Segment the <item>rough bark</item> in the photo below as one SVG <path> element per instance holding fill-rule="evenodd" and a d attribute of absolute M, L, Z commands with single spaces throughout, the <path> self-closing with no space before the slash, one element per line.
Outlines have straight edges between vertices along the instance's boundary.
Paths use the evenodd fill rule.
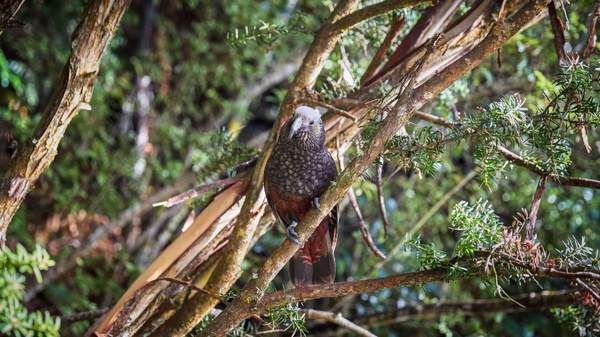
<path fill-rule="evenodd" d="M 209 280 L 206 289 L 213 293 L 224 294 L 239 277 L 242 262 L 248 250 L 266 203 L 262 186 L 264 169 L 278 135 L 278 130 L 292 113 L 295 105 L 296 96 L 306 90 L 312 88 L 327 59 L 339 40 L 340 32 L 332 31 L 331 24 L 340 17 L 349 14 L 358 4 L 357 0 L 344 0 L 337 5 L 330 17 L 317 34 L 305 57 L 284 101 L 281 112 L 276 122 L 263 151 L 257 162 L 252 175 L 252 184 L 249 188 L 229 243 L 226 247 L 221 260 L 223 267 L 216 270 Z M 203 296 L 196 296 L 185 303 L 179 311 L 163 325 L 152 334 L 152 336 L 182 336 L 188 333 L 218 302 L 214 299 Z"/>
<path fill-rule="evenodd" d="M 305 242 L 320 222 L 348 191 L 352 184 L 377 157 L 384 150 L 386 142 L 411 118 L 415 111 L 467 72 L 471 70 L 501 46 L 511 37 L 519 31 L 543 11 L 548 1 L 530 1 L 511 17 L 505 20 L 498 21 L 484 40 L 464 56 L 450 65 L 433 79 L 429 80 L 411 92 L 413 83 L 412 78 L 407 85 L 410 94 L 399 98 L 397 102 L 370 143 L 369 149 L 361 156 L 354 159 L 345 171 L 340 174 L 334 185 L 325 192 L 321 199 L 321 209 L 312 209 L 298 226 L 299 241 Z M 257 273 L 257 277 L 248 282 L 241 292 L 239 297 L 235 300 L 202 331 L 202 336 L 222 336 L 235 327 L 244 319 L 244 311 L 258 302 L 262 297 L 267 286 L 297 250 L 299 246 L 287 239 L 264 263 Z"/>
<path fill-rule="evenodd" d="M 415 91 L 423 101 L 432 99 L 437 92 L 474 67 L 486 56 L 502 45 L 505 40 L 517 31 L 536 21 L 536 16 L 530 17 L 528 10 L 535 6 L 539 8 L 542 1 L 531 3 L 520 11 L 515 11 L 516 15 L 509 20 L 494 24 L 493 16 L 489 15 L 485 16 L 487 7 L 460 19 L 458 23 L 449 28 L 452 33 L 451 38 L 443 37 L 439 52 L 443 55 L 445 50 L 451 50 L 451 57 L 445 59 L 442 66 L 435 64 L 427 65 L 422 68 L 429 76 L 419 81 L 425 82 L 436 72 L 428 67 L 442 69 L 447 65 L 456 66 L 451 70 L 459 72 L 453 75 L 443 70 L 443 82 L 440 87 L 427 83 L 429 90 Z M 249 222 L 259 216 L 254 210 L 265 203 L 259 199 L 262 185 L 262 172 L 280 126 L 291 114 L 294 108 L 307 94 L 314 83 L 328 55 L 335 46 L 336 35 L 331 36 L 331 26 L 326 23 L 316 37 L 282 105 L 282 111 L 269 137 L 264 150 L 255 167 L 249 192 L 246 193 L 245 205 L 239 215 L 232 242 L 238 243 L 239 235 L 254 237 L 253 229 Z M 328 131 L 328 143 L 337 136 L 340 144 L 344 144 L 352 139 L 359 131 L 359 124 L 374 113 L 377 102 L 370 99 L 359 101 L 359 105 L 348 112 L 356 116 L 355 120 L 345 120 L 340 116 L 326 116 L 326 127 Z M 157 336 L 169 334 L 177 326 L 176 321 L 182 317 L 195 316 L 193 320 L 187 321 L 185 329 L 189 329 L 192 321 L 202 316 L 198 312 L 205 312 L 214 306 L 210 299 L 203 296 L 193 296 L 199 298 L 192 301 L 196 303 L 179 309 L 179 313 L 164 326 L 153 334 Z M 223 255 L 235 254 L 235 260 L 240 263 L 226 264 L 221 259 L 219 265 L 228 266 L 229 270 L 238 270 L 228 282 L 234 282 L 239 276 L 241 261 L 249 247 L 242 241 L 243 245 L 226 250 Z M 269 272 L 271 279 L 287 261 L 278 250 L 278 261 Z M 458 56 L 463 56 L 468 52 L 474 51 L 475 46 L 486 49 L 473 54 L 475 57 L 461 63 L 455 62 Z M 406 65 L 400 65 L 409 69 L 420 59 L 415 55 L 411 55 Z M 359 90 L 357 97 L 369 97 L 372 88 L 364 88 Z M 212 277 L 211 282 L 215 282 L 229 271 L 225 270 L 219 270 Z M 167 259 L 162 255 L 157 259 L 177 261 L 177 256 L 168 253 Z M 334 22 L 344 16 L 334 13 L 328 22 Z M 508 31 L 507 35 L 498 37 L 502 28 Z M 228 286 L 217 284 L 213 286 L 228 290 Z M 496 35 L 488 35 L 490 30 L 496 30 Z M 343 5 L 349 5 L 345 0 L 342 5 L 338 5 L 336 11 Z M 480 43 L 485 36 L 489 37 L 485 43 Z M 402 115 L 402 121 L 410 117 Z M 402 73 L 394 70 L 397 77 Z M 343 179 L 353 180 L 349 175 Z M 525 21 L 515 23 L 516 19 Z M 270 280 L 261 280 L 267 284 Z M 257 293 L 262 293 L 259 286 Z M 468 31 L 460 32 L 461 28 Z M 478 30 L 468 30 L 474 27 Z M 447 48 L 454 46 L 455 50 Z M 199 216 L 196 221 L 201 221 Z M 212 293 L 223 293 L 219 291 Z M 386 130 L 391 132 L 396 130 Z"/>
<path fill-rule="evenodd" d="M 51 164 L 57 153 L 58 146 L 70 122 L 78 113 L 80 109 L 91 109 L 90 103 L 102 56 L 131 0 L 91 1 L 74 33 L 71 54 L 55 86 L 54 92 L 30 141 L 19 148 L 16 156 L 11 163 L 0 185 L 0 245 L 4 244 L 7 228 L 17 210 L 25 198 L 27 193 L 37 180 Z"/>

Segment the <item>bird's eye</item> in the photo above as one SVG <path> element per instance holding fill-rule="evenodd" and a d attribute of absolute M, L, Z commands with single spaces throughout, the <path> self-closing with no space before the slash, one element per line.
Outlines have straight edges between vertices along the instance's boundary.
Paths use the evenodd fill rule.
<path fill-rule="evenodd" d="M 312 121 L 308 124 L 313 125 L 314 123 L 314 121 Z"/>

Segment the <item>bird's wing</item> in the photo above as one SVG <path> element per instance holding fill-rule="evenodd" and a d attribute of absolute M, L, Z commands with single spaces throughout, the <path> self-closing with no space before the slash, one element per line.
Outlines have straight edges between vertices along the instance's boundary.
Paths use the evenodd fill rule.
<path fill-rule="evenodd" d="M 266 197 L 268 203 L 275 217 L 278 222 L 285 225 L 283 220 L 279 213 L 278 214 L 278 209 L 275 202 L 276 198 L 273 194 L 276 193 L 272 187 L 269 183 L 268 175 L 265 175 L 264 180 L 264 185 Z"/>

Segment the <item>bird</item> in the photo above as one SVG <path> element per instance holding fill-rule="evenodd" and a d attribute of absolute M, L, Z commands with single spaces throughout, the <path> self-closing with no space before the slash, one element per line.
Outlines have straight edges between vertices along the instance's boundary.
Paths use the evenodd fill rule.
<path fill-rule="evenodd" d="M 336 178 L 337 170 L 335 162 L 325 146 L 325 131 L 320 111 L 308 106 L 300 106 L 295 109 L 294 114 L 286 123 L 267 163 L 265 174 L 265 190 L 268 203 L 276 217 L 286 228 L 287 238 L 300 245 L 296 228 L 312 207 L 320 208 L 320 197 Z M 337 241 L 338 220 L 338 208 L 337 204 L 322 221 L 307 241 L 288 262 L 288 269 L 291 282 L 296 286 L 301 286 L 334 282 L 336 269 L 334 252 Z"/>

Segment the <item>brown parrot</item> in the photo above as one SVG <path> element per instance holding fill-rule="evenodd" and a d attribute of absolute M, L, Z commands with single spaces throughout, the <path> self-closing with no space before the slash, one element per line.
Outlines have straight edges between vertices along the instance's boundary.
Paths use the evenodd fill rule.
<path fill-rule="evenodd" d="M 300 244 L 296 230 L 296 227 L 311 207 L 320 207 L 319 198 L 336 177 L 337 171 L 335 163 L 325 146 L 325 132 L 319 111 L 308 106 L 300 106 L 295 110 L 295 114 L 284 126 L 278 141 L 267 163 L 265 177 L 265 189 L 268 203 L 279 221 L 286 227 L 287 235 L 295 243 Z M 330 213 L 320 224 L 305 244 L 301 247 L 290 261 L 288 267 L 291 281 L 295 286 L 321 283 L 332 283 L 335 278 L 335 262 L 334 251 L 337 239 L 338 206 L 335 206 Z"/>

